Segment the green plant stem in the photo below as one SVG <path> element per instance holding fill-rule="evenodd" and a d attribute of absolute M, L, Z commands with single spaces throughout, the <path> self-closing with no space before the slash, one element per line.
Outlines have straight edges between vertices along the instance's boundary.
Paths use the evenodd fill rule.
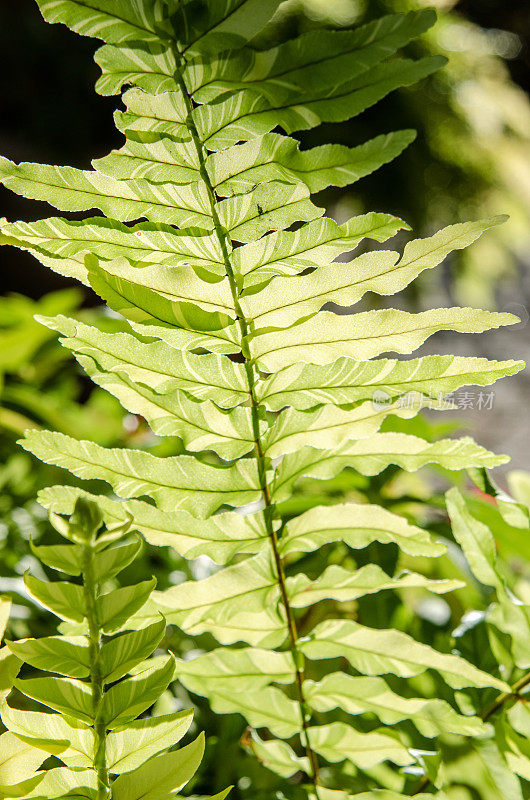
<path fill-rule="evenodd" d="M 298 647 L 298 635 L 296 623 L 287 593 L 285 576 L 276 533 L 273 523 L 274 507 L 270 495 L 266 471 L 266 460 L 261 441 L 260 428 L 260 408 L 255 389 L 258 376 L 248 347 L 249 325 L 243 313 L 239 300 L 239 289 L 229 255 L 232 245 L 227 232 L 222 225 L 217 212 L 217 205 L 219 201 L 207 171 L 205 150 L 193 119 L 193 105 L 185 82 L 178 68 L 174 78 L 181 91 L 187 110 L 187 125 L 193 140 L 199 163 L 199 171 L 207 189 L 214 227 L 221 251 L 241 335 L 241 347 L 247 379 L 252 419 L 255 453 L 264 508 L 264 517 L 273 555 L 282 602 L 285 611 L 290 647 L 295 665 L 297 697 L 300 710 L 301 724 L 301 737 L 310 765 L 310 776 L 318 798 L 318 784 L 319 768 L 317 756 L 310 743 L 309 732 L 308 708 L 303 691 L 304 672 L 303 667 L 303 656 Z M 182 65 L 182 55 L 175 49 L 175 55 L 178 65 Z"/>
<path fill-rule="evenodd" d="M 530 684 L 530 673 L 528 673 L 513 685 L 511 692 L 502 693 L 481 715 L 481 719 L 486 722 L 491 716 L 499 710 L 511 699 L 517 700 L 523 688 Z"/>
<path fill-rule="evenodd" d="M 98 583 L 95 574 L 95 536 L 83 548 L 83 566 L 82 575 L 89 633 L 89 652 L 93 710 L 95 743 L 94 748 L 94 768 L 97 773 L 97 789 L 96 800 L 107 800 L 111 797 L 108 773 L 106 762 L 106 743 L 107 731 L 105 723 L 101 719 L 101 703 L 104 690 L 104 686 L 101 668 L 101 633 L 97 610 Z"/>
<path fill-rule="evenodd" d="M 25 431 L 29 429 L 41 429 L 41 426 L 33 420 L 26 416 L 20 413 L 7 408 L 2 408 L 0 411 L 0 427 L 13 432 L 17 435 L 24 435 Z"/>
<path fill-rule="evenodd" d="M 500 694 L 495 701 L 480 714 L 480 719 L 485 722 L 505 705 L 508 701 L 520 699 L 520 693 L 526 686 L 530 685 L 530 673 L 527 673 L 513 685 L 511 691 Z M 412 796 L 419 794 L 429 787 L 431 781 L 429 777 L 425 775 L 412 793 Z"/>

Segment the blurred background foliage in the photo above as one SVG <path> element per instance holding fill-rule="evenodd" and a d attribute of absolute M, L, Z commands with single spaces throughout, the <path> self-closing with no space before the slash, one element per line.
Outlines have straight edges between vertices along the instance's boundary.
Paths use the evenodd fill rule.
<path fill-rule="evenodd" d="M 453 222 L 507 212 L 511 220 L 421 279 L 403 303 L 424 307 L 459 303 L 524 311 L 530 296 L 530 6 L 526 0 L 435 0 L 440 21 L 416 48 L 450 57 L 445 69 L 412 88 L 397 92 L 353 122 L 323 127 L 303 136 L 303 146 L 333 141 L 354 145 L 390 129 L 416 128 L 419 138 L 398 160 L 348 190 L 328 192 L 319 199 L 339 221 L 366 210 L 387 210 L 407 220 L 419 237 Z M 25 427 L 48 427 L 108 446 L 149 446 L 165 454 L 181 452 L 178 440 L 156 440 L 140 418 L 125 414 L 113 397 L 92 386 L 52 332 L 34 322 L 33 314 L 67 313 L 110 329 L 120 323 L 94 306 L 95 297 L 42 267 L 28 255 L 10 248 L 2 250 L 3 293 L 0 304 L 0 591 L 11 595 L 15 604 L 9 632 L 13 638 L 53 633 L 53 620 L 25 596 L 21 577 L 28 568 L 37 575 L 42 568 L 31 554 L 30 540 L 52 543 L 55 536 L 34 496 L 44 486 L 76 479 L 33 459 L 15 445 Z M 380 503 L 427 528 L 449 544 L 448 555 L 425 564 L 422 571 L 434 578 L 462 578 L 467 586 L 442 599 L 417 591 L 379 593 L 342 607 L 341 612 L 374 627 L 397 627 L 444 651 L 459 650 L 478 667 L 518 675 L 506 638 L 491 636 L 485 615 L 492 602 L 492 591 L 472 577 L 466 560 L 451 533 L 442 493 L 453 483 L 463 489 L 470 511 L 493 532 L 506 584 L 530 605 L 530 472 L 510 471 L 499 481 L 515 500 L 499 499 L 485 476 L 427 470 L 411 475 L 392 468 L 370 480 L 348 469 L 331 481 L 305 481 L 280 509 L 284 516 L 339 499 Z M 32 0 L 0 0 L 0 38 L 5 66 L 0 78 L 4 114 L 0 132 L 0 151 L 12 159 L 71 164 L 83 168 L 121 142 L 111 120 L 115 101 L 94 94 L 93 42 L 43 22 Z M 213 716 L 204 700 L 176 685 L 162 699 L 158 711 L 196 705 L 196 727 L 207 731 L 208 749 L 195 791 L 236 783 L 233 798 L 296 797 L 296 781 L 289 786 L 244 753 L 251 745 L 241 716 Z M 286 38 L 302 28 L 324 23 L 336 26 L 358 24 L 385 13 L 428 5 L 420 0 L 287 0 L 277 21 Z M 170 548 L 146 548 L 122 580 L 128 584 L 155 573 L 160 589 L 191 577 L 206 577 L 216 566 L 205 557 L 185 563 Z M 530 467 L 518 418 L 511 440 L 505 418 L 497 406 L 481 416 L 478 437 L 490 447 L 505 436 L 504 452 L 516 450 L 518 465 Z M 407 430 L 431 440 L 471 424 L 469 415 L 452 413 L 406 422 Z M 458 788 L 455 800 L 499 800 L 485 777 L 477 790 L 469 785 L 469 762 L 455 752 L 452 768 Z M 24 200 L 0 189 L 1 213 L 10 219 L 32 219 L 49 215 L 46 204 Z M 390 573 L 412 566 L 391 546 L 375 545 L 355 553 L 357 566 L 376 560 Z M 187 638 L 173 627 L 164 643 L 180 656 L 212 646 L 207 637 Z M 501 339 L 501 351 L 480 353 L 495 357 L 522 357 L 529 345 L 520 330 Z M 444 690 L 431 675 L 411 680 L 411 691 L 433 697 Z M 506 382 L 512 401 L 504 406 L 521 417 L 526 383 Z M 325 552 L 329 563 L 344 563 L 355 556 L 345 545 L 334 545 Z M 318 604 L 314 618 L 299 620 L 302 631 L 333 612 L 332 601 Z M 393 777 L 381 766 L 376 777 L 392 787 Z M 311 553 L 302 566 L 311 575 Z M 93 491 L 106 491 L 105 485 L 92 485 Z M 385 424 L 399 430 L 400 421 Z"/>
<path fill-rule="evenodd" d="M 335 25 L 360 24 L 388 12 L 407 11 L 427 6 L 437 7 L 439 23 L 411 47 L 415 55 L 444 55 L 449 59 L 445 68 L 413 87 L 396 93 L 354 121 L 317 130 L 303 140 L 316 144 L 330 135 L 346 143 L 361 141 L 378 131 L 407 127 L 417 129 L 418 139 L 401 158 L 337 199 L 332 193 L 327 203 L 340 218 L 372 208 L 385 208 L 404 217 L 418 234 L 429 235 L 442 226 L 458 221 L 500 213 L 510 214 L 510 221 L 477 246 L 456 255 L 437 276 L 418 284 L 423 293 L 435 290 L 451 302 L 492 307 L 503 301 L 503 282 L 517 282 L 530 265 L 530 103 L 528 97 L 528 37 L 530 33 L 530 8 L 526 2 L 486 0 L 474 3 L 451 0 L 288 0 L 284 5 L 278 22 L 289 35 L 295 30 L 324 22 Z"/>

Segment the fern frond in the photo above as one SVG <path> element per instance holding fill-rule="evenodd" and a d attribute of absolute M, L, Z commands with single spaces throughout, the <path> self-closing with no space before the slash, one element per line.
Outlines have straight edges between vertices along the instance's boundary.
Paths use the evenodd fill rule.
<path fill-rule="evenodd" d="M 39 321 L 64 335 L 60 342 L 72 351 L 82 366 L 95 372 L 99 369 L 109 379 L 114 375 L 117 380 L 129 379 L 138 390 L 149 388 L 160 397 L 171 395 L 176 391 L 184 392 L 197 400 L 213 400 L 221 408 L 232 408 L 247 401 L 244 366 L 214 354 L 198 356 L 191 352 L 178 351 L 161 341 L 145 343 L 129 333 L 114 333 L 110 334 L 76 320 L 59 316 L 54 318 L 38 317 Z"/>
<path fill-rule="evenodd" d="M 365 627 L 351 620 L 330 620 L 319 624 L 300 645 L 300 649 L 311 659 L 331 658 L 341 656 L 347 658 L 359 672 L 370 675 L 381 675 L 389 672 L 405 677 L 421 674 L 428 668 L 437 670 L 452 688 L 461 688 L 465 686 L 493 687 L 506 692 L 506 683 L 483 672 L 457 656 L 434 652 L 429 646 L 414 641 L 410 636 L 394 630 L 376 630 Z"/>
<path fill-rule="evenodd" d="M 362 255 L 345 264 L 338 273 L 336 264 L 323 266 L 310 274 L 295 278 L 276 278 L 262 291 L 243 296 L 241 306 L 245 314 L 254 321 L 256 328 L 277 327 L 289 327 L 299 320 L 314 315 L 328 300 L 339 306 L 350 306 L 358 302 L 368 290 L 381 295 L 394 294 L 404 288 L 424 270 L 436 267 L 451 251 L 468 246 L 482 233 L 499 220 L 495 219 L 473 224 L 454 225 L 444 229 L 428 239 L 409 242 L 405 247 L 402 257 L 396 252 L 380 250 Z"/>
<path fill-rule="evenodd" d="M 136 527 L 150 543 L 159 546 L 171 546 L 190 560 L 206 553 L 215 563 L 224 564 L 239 552 L 254 553 L 269 548 L 268 533 L 261 512 L 244 515 L 234 512 L 225 512 L 216 514 L 207 519 L 201 519 L 183 510 L 164 511 L 146 502 L 135 500 L 118 502 L 99 495 L 97 501 L 106 520 L 111 524 L 125 521 L 130 514 L 134 517 Z M 39 494 L 39 499 L 42 504 L 56 513 L 70 513 L 78 496 L 90 498 L 90 494 L 74 487 L 58 486 L 42 490 Z M 415 530 L 427 540 L 427 535 L 419 529 Z M 396 517 L 396 521 L 407 524 L 402 518 Z"/>
<path fill-rule="evenodd" d="M 162 639 L 166 628 L 163 618 L 138 631 L 127 631 L 128 621 L 147 600 L 156 581 L 104 591 L 110 580 L 133 561 L 142 545 L 137 537 L 122 545 L 118 542 L 132 522 L 128 514 L 124 524 L 102 531 L 98 506 L 85 498 L 77 498 L 70 520 L 52 515 L 51 519 L 69 544 L 34 548 L 35 554 L 53 569 L 82 578 L 81 584 L 58 581 L 47 583 L 26 575 L 25 582 L 31 596 L 61 619 L 80 621 L 83 633 L 9 642 L 7 646 L 19 664 L 24 662 L 44 674 L 15 680 L 13 685 L 27 698 L 57 713 L 24 710 L 0 700 L 1 720 L 9 731 L 1 736 L 0 784 L 3 797 L 29 797 L 50 798 L 67 796 L 99 800 L 148 796 L 155 800 L 182 788 L 193 776 L 201 761 L 204 745 L 201 735 L 182 749 L 168 752 L 186 733 L 193 719 L 191 711 L 137 720 L 164 692 L 174 677 L 174 657 L 148 660 Z M 37 770 L 50 755 L 55 755 L 64 766 Z M 72 611 L 65 608 L 65 599 L 76 605 Z"/>
<path fill-rule="evenodd" d="M 37 169 L 35 165 L 23 163 L 17 165 L 2 156 L 0 162 L 0 180 L 7 187 L 27 198 L 44 201 L 62 211 L 81 211 L 97 208 L 108 216 L 123 222 L 135 220 L 145 216 L 155 222 L 175 223 L 183 227 L 193 225 L 212 229 L 211 219 L 207 209 L 208 197 L 202 184 L 181 185 L 169 184 L 153 184 L 142 179 L 125 181 L 116 179 L 102 173 L 78 170 L 73 168 L 42 165 Z"/>
<path fill-rule="evenodd" d="M 22 445 L 42 460 L 67 469 L 82 478 L 99 478 L 108 482 L 121 497 L 151 496 L 162 509 L 191 509 L 199 515 L 208 516 L 226 502 L 238 506 L 259 500 L 259 487 L 257 465 L 251 460 L 241 460 L 232 465 L 221 468 L 208 465 L 188 455 L 162 458 L 137 450 L 108 449 L 87 441 L 79 441 L 62 434 L 45 431 L 29 431 Z M 203 501 L 196 502 L 200 494 Z"/>
<path fill-rule="evenodd" d="M 498 362 L 477 358 L 470 358 L 447 355 L 438 355 L 401 361 L 390 359 L 376 359 L 369 361 L 358 361 L 342 357 L 331 363 L 319 366 L 302 362 L 274 373 L 260 384 L 260 400 L 270 410 L 278 410 L 287 405 L 305 411 L 320 404 L 344 405 L 372 398 L 377 403 L 391 400 L 411 392 L 421 392 L 426 396 L 439 399 L 463 386 L 473 384 L 485 386 L 504 376 L 516 373 L 524 367 L 524 363 L 512 361 Z"/>
<path fill-rule="evenodd" d="M 365 238 L 371 239 L 381 242 L 385 241 L 402 228 L 409 229 L 405 222 L 389 215 L 370 213 L 360 216 L 351 218 L 340 226 L 330 218 L 324 217 L 305 224 L 295 231 L 271 232 L 257 241 L 235 249 L 232 258 L 235 275 L 240 275 L 246 288 L 264 283 L 277 275 L 295 275 L 306 269 L 323 266 L 339 256 L 352 250 Z"/>
<path fill-rule="evenodd" d="M 314 582 L 303 574 L 287 579 L 287 591 L 292 608 L 304 608 L 326 599 L 347 602 L 380 591 L 407 588 L 421 588 L 436 594 L 441 594 L 452 591 L 462 586 L 461 582 L 453 580 L 431 580 L 417 573 L 407 572 L 394 578 L 389 577 L 381 568 L 374 564 L 369 564 L 353 572 L 338 565 L 330 565 Z"/>
<path fill-rule="evenodd" d="M 393 692 L 381 677 L 354 677 L 337 672 L 328 674 L 319 682 L 307 681 L 304 688 L 307 701 L 316 711 L 325 712 L 337 707 L 353 715 L 363 714 L 369 711 L 377 716 L 383 724 L 392 725 L 405 720 L 411 720 L 421 733 L 429 739 L 447 732 L 469 736 L 478 736 L 487 732 L 486 726 L 479 718 L 456 713 L 450 705 L 441 699 L 427 700 L 420 698 L 404 698 Z"/>
<path fill-rule="evenodd" d="M 213 273 L 222 269 L 222 258 L 217 237 L 199 230 L 193 231 L 194 235 L 180 235 L 175 228 L 146 222 L 142 222 L 130 227 L 111 219 L 97 217 L 81 222 L 53 217 L 29 223 L 23 222 L 8 223 L 0 219 L 0 243 L 13 245 L 28 251 L 56 272 L 76 279 L 88 285 L 85 257 L 90 253 L 99 258 L 111 260 L 116 258 L 127 257 L 133 259 L 135 263 L 141 263 L 145 257 L 149 262 L 177 266 L 183 261 L 193 266 L 202 267 Z"/>
<path fill-rule="evenodd" d="M 0 224 L 0 241 L 28 250 L 48 267 L 88 284 L 130 324 L 127 332 L 109 333 L 65 317 L 42 320 L 58 332 L 90 376 L 161 436 L 178 437 L 192 454 L 162 458 L 141 450 L 112 450 L 47 431 L 30 431 L 22 445 L 42 459 L 82 478 L 104 479 L 121 499 L 97 498 L 108 525 L 125 521 L 130 514 L 149 543 L 172 546 L 187 559 L 206 554 L 222 568 L 201 581 L 188 581 L 151 596 L 148 584 L 132 616 L 105 619 L 109 633 L 126 623 L 129 632 L 105 645 L 130 668 L 129 643 L 143 653 L 162 614 L 192 637 L 207 631 L 223 646 L 189 661 L 163 661 L 127 681 L 128 693 L 108 691 L 109 759 L 120 775 L 113 786 L 115 800 L 157 800 L 149 786 L 163 766 L 125 707 L 140 713 L 151 696 L 146 686 L 161 688 L 176 675 L 190 691 L 206 696 L 219 713 L 238 713 L 276 738 L 250 737 L 250 750 L 282 778 L 305 772 L 308 799 L 347 800 L 336 781 L 338 766 L 320 776 L 318 759 L 347 766 L 371 792 L 350 796 L 359 800 L 401 800 L 405 795 L 385 789 L 373 769 L 387 761 L 411 768 L 426 738 L 445 730 L 477 739 L 489 731 L 477 717 L 462 715 L 447 700 L 411 697 L 407 680 L 433 669 L 451 686 L 506 691 L 507 684 L 452 654 L 441 653 L 396 630 L 374 629 L 341 616 L 341 604 L 382 591 L 448 592 L 460 584 L 450 580 L 433 581 L 418 571 L 389 573 L 377 565 L 351 566 L 356 552 L 375 542 L 392 544 L 410 557 L 439 556 L 445 549 L 426 532 L 378 506 L 355 503 L 315 508 L 286 521 L 277 508 L 302 477 L 330 478 L 348 467 L 375 476 L 392 464 L 410 472 L 430 463 L 449 469 L 492 467 L 505 461 L 466 438 L 431 442 L 403 433 L 378 432 L 387 416 L 411 417 L 430 401 L 467 384 L 486 385 L 521 368 L 521 363 L 435 355 L 404 361 L 378 357 L 390 352 L 409 354 L 439 330 L 475 333 L 515 322 L 514 316 L 458 307 L 412 314 L 390 308 L 340 315 L 325 309 L 330 302 L 348 309 L 368 292 L 390 296 L 453 252 L 472 243 L 499 219 L 456 225 L 405 246 L 403 254 L 379 249 L 337 263 L 365 240 L 383 242 L 408 225 L 390 215 L 367 213 L 337 224 L 310 197 L 327 186 L 347 186 L 398 155 L 414 138 L 410 131 L 391 132 L 355 147 L 332 145 L 303 150 L 289 134 L 353 117 L 397 88 L 429 75 L 444 59 L 402 59 L 396 53 L 434 24 L 432 10 L 390 15 L 355 30 L 315 30 L 290 39 L 261 45 L 259 34 L 279 6 L 278 0 L 133 0 L 37 0 L 45 18 L 104 41 L 95 58 L 103 71 L 96 88 L 104 95 L 123 93 L 125 110 L 115 112 L 116 125 L 126 138 L 123 146 L 95 162 L 93 171 L 0 161 L 0 178 L 10 189 L 69 211 L 99 208 L 107 217 Z M 73 639 L 64 646 L 68 692 L 59 693 L 55 681 L 25 687 L 36 696 L 51 695 L 87 717 L 83 684 L 85 650 Z M 351 558 L 316 575 L 304 573 L 304 555 L 336 541 L 350 547 Z M 83 605 L 58 581 L 51 596 L 33 579 L 28 583 L 35 596 L 83 619 Z M 40 501 L 57 513 L 71 513 L 83 490 L 64 486 L 43 491 Z M 345 656 L 355 674 L 326 672 L 326 659 Z M 153 734 L 165 743 L 181 729 L 160 718 Z M 72 762 L 84 770 L 83 743 L 71 734 Z M 130 741 L 112 739 L 124 720 L 135 727 Z M 34 659 L 47 664 L 51 643 L 44 642 Z M 166 794 L 178 789 L 168 760 Z M 132 767 L 137 752 L 150 758 L 146 767 Z M 341 721 L 320 717 L 341 705 Z M 120 596 L 126 609 L 133 600 L 126 592 Z M 378 675 L 393 674 L 391 687 Z"/>
<path fill-rule="evenodd" d="M 400 433 L 377 433 L 367 438 L 344 444 L 334 450 L 319 450 L 309 447 L 304 448 L 298 452 L 287 455 L 276 471 L 272 485 L 272 496 L 275 502 L 279 502 L 288 496 L 296 482 L 302 477 L 323 478 L 334 477 L 346 467 L 353 467 L 363 475 L 376 475 L 391 464 L 395 464 L 408 471 L 414 471 L 430 463 L 435 463 L 447 469 L 458 470 L 470 465 L 490 468 L 504 463 L 508 460 L 507 456 L 495 455 L 478 445 L 469 436 L 458 439 L 442 439 L 430 444 L 418 437 Z"/>
<path fill-rule="evenodd" d="M 375 541 L 396 544 L 403 552 L 412 556 L 440 556 L 444 551 L 444 546 L 433 541 L 426 531 L 407 522 L 405 518 L 375 505 L 350 503 L 331 506 L 317 506 L 290 520 L 285 525 L 279 547 L 283 555 L 295 552 L 310 552 L 335 541 L 342 541 L 352 548 L 362 549 Z"/>
<path fill-rule="evenodd" d="M 319 364 L 326 364 L 341 356 L 366 361 L 387 352 L 408 354 L 415 350 L 429 337 L 442 330 L 450 330 L 462 333 L 483 332 L 500 326 L 514 324 L 517 318 L 510 314 L 455 307 L 438 309 L 414 314 L 408 312 L 392 309 L 369 311 L 347 316 L 325 311 L 306 321 L 283 330 L 257 334 L 250 343 L 251 356 L 263 371 L 273 373 L 300 361 Z"/>

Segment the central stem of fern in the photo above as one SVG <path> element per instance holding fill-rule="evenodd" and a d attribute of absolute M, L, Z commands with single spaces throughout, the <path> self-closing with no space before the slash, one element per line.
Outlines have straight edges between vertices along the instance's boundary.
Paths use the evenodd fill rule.
<path fill-rule="evenodd" d="M 310 743 L 308 709 L 303 690 L 304 673 L 303 662 L 303 655 L 298 648 L 298 635 L 296 623 L 287 592 L 284 568 L 273 523 L 274 509 L 269 490 L 266 471 L 266 462 L 260 435 L 260 409 L 255 390 L 258 378 L 248 345 L 249 325 L 239 303 L 239 288 L 230 259 L 229 253 L 232 248 L 232 243 L 219 218 L 216 206 L 220 199 L 216 194 L 206 167 L 206 153 L 193 118 L 193 104 L 181 73 L 178 68 L 174 75 L 187 108 L 187 126 L 190 132 L 198 158 L 200 175 L 207 189 L 214 227 L 221 251 L 241 335 L 241 348 L 247 380 L 251 411 L 254 442 L 260 485 L 264 506 L 264 517 L 273 555 L 282 602 L 285 610 L 290 647 L 296 671 L 296 687 L 301 719 L 301 736 L 310 765 L 310 775 L 318 798 L 318 784 L 319 768 L 317 756 Z M 175 49 L 175 55 L 178 65 L 182 64 L 181 54 Z"/>
<path fill-rule="evenodd" d="M 96 800 L 107 800 L 111 797 L 106 759 L 106 743 L 107 731 L 105 722 L 101 720 L 101 709 L 104 685 L 101 667 L 101 632 L 98 614 L 97 601 L 99 586 L 95 571 L 95 532 L 91 538 L 83 547 L 83 566 L 82 571 L 84 595 L 89 632 L 89 648 L 90 670 L 95 741 L 94 748 L 94 768 L 97 772 L 97 789 Z"/>

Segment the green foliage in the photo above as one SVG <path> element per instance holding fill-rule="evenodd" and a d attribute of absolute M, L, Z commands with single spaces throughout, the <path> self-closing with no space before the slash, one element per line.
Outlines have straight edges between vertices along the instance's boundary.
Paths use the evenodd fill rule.
<path fill-rule="evenodd" d="M 3 700 L 9 693 L 19 670 L 20 664 L 18 660 L 5 645 L 0 650 L 0 700 Z M 0 643 L 2 640 L 10 613 L 11 603 L 7 598 L 0 596 Z"/>
<path fill-rule="evenodd" d="M 483 650 L 477 657 L 484 662 L 489 658 L 497 664 L 497 670 L 510 682 L 510 690 L 480 708 L 480 719 L 494 727 L 494 735 L 482 740 L 470 739 L 458 748 L 442 738 L 437 756 L 428 759 L 427 776 L 419 787 L 425 789 L 431 784 L 439 789 L 457 785 L 468 786 L 476 791 L 483 800 L 492 800 L 502 792 L 502 796 L 519 800 L 528 796 L 528 780 L 530 776 L 530 753 L 527 740 L 530 733 L 526 711 L 527 688 L 530 681 L 528 670 L 530 659 L 528 648 L 530 609 L 524 587 L 517 570 L 512 570 L 499 557 L 492 529 L 499 533 L 499 547 L 510 540 L 512 531 L 528 532 L 530 528 L 528 496 L 524 494 L 529 479 L 527 473 L 510 473 L 509 478 L 516 497 L 499 490 L 484 473 L 476 476 L 482 489 L 492 492 L 493 496 L 483 495 L 483 500 L 471 495 L 463 495 L 455 486 L 447 494 L 447 506 L 455 538 L 465 558 L 467 568 L 486 598 L 486 612 L 469 614 L 455 634 L 460 652 L 473 651 L 481 641 Z M 478 518 L 488 519 L 490 527 Z M 467 701 L 460 698 L 460 707 Z"/>
<path fill-rule="evenodd" d="M 163 618 L 140 630 L 128 630 L 128 621 L 149 598 L 155 581 L 109 590 L 109 581 L 135 558 L 140 543 L 138 537 L 122 542 L 132 518 L 128 517 L 124 524 L 104 529 L 98 505 L 80 497 L 69 520 L 52 514 L 52 522 L 70 544 L 34 548 L 46 564 L 59 572 L 82 577 L 79 584 L 63 581 L 42 582 L 28 575 L 25 579 L 29 593 L 60 619 L 79 624 L 63 626 L 63 635 L 9 642 L 4 649 L 18 666 L 24 662 L 38 671 L 38 676 L 12 680 L 19 693 L 57 713 L 21 710 L 2 699 L 1 718 L 8 731 L 2 735 L 0 782 L 2 797 L 45 798 L 71 796 L 101 800 L 112 797 L 118 800 L 137 800 L 144 797 L 160 800 L 181 789 L 193 776 L 201 760 L 204 747 L 202 735 L 178 751 L 169 750 L 184 736 L 192 721 L 192 711 L 138 718 L 157 701 L 174 677 L 174 657 L 148 659 L 164 637 L 165 625 Z M 59 759 L 63 766 L 37 771 L 50 754 Z M 2 658 L 2 679 L 4 683 L 6 658 Z"/>
<path fill-rule="evenodd" d="M 128 440 L 129 436 L 123 424 L 124 412 L 115 398 L 95 387 L 86 399 L 87 387 L 75 364 L 51 333 L 36 322 L 34 315 L 79 314 L 85 320 L 110 330 L 116 323 L 94 310 L 79 310 L 81 294 L 77 288 L 51 293 L 36 301 L 17 295 L 11 295 L 0 298 L 0 369 L 1 391 L 0 426 L 0 514 L 4 527 L 0 542 L 0 592 L 11 592 L 15 605 L 11 619 L 11 636 L 35 636 L 48 634 L 48 618 L 37 612 L 25 596 L 21 576 L 33 559 L 28 553 L 28 539 L 38 541 L 42 536 L 53 542 L 54 532 L 34 497 L 40 489 L 58 480 L 56 468 L 37 462 L 17 447 L 16 440 L 27 428 L 51 427 L 70 435 L 79 435 L 109 446 L 117 446 Z"/>
<path fill-rule="evenodd" d="M 0 298 L 0 378 L 2 386 L 2 407 L 0 411 L 0 430 L 2 434 L 2 445 L 7 437 L 20 434 L 29 427 L 51 426 L 71 435 L 78 433 L 110 445 L 121 442 L 125 433 L 121 423 L 123 414 L 114 399 L 97 390 L 92 393 L 88 402 L 81 406 L 80 399 L 82 388 L 63 351 L 57 347 L 52 334 L 36 321 L 35 316 L 76 313 L 96 324 L 105 326 L 105 321 L 94 311 L 79 311 L 81 295 L 77 289 L 68 289 L 48 294 L 38 301 L 17 295 L 11 295 Z M 112 329 L 113 323 L 109 319 L 105 327 Z"/>
<path fill-rule="evenodd" d="M 435 757 L 420 759 L 433 736 L 471 737 L 477 760 L 500 774 L 490 729 L 478 715 L 480 694 L 507 697 L 511 689 L 501 675 L 387 625 L 366 610 L 377 593 L 429 592 L 437 596 L 461 585 L 453 579 L 434 580 L 417 570 L 400 574 L 395 556 L 368 565 L 361 551 L 383 542 L 415 559 L 445 551 L 426 531 L 376 504 L 343 503 L 282 518 L 278 505 L 289 500 L 301 479 L 332 480 L 347 467 L 364 476 L 378 475 L 393 465 L 412 472 L 429 463 L 451 470 L 492 467 L 505 461 L 467 438 L 430 441 L 411 434 L 405 423 L 434 397 L 473 382 L 484 386 L 523 367 L 520 362 L 428 356 L 404 364 L 379 356 L 412 353 L 440 329 L 474 333 L 516 322 L 515 316 L 452 307 L 414 314 L 387 308 L 346 315 L 325 308 L 332 301 L 343 311 L 369 293 L 391 295 L 499 222 L 495 219 L 451 226 L 428 238 L 409 241 L 402 255 L 377 248 L 345 263 L 330 263 L 368 239 L 383 242 L 407 225 L 386 214 L 368 214 L 337 224 L 309 196 L 329 186 L 345 186 L 394 157 L 411 139 L 410 131 L 398 132 L 353 148 L 332 145 L 300 151 L 288 134 L 352 118 L 396 88 L 411 84 L 441 66 L 440 58 L 409 60 L 394 55 L 434 23 L 432 11 L 388 16 L 355 30 L 311 32 L 261 48 L 255 38 L 279 3 L 236 0 L 195 2 L 38 0 L 45 18 L 106 42 L 95 55 L 103 73 L 96 86 L 101 94 L 116 94 L 129 85 L 115 119 L 127 142 L 88 170 L 0 161 L 2 183 L 24 196 L 47 201 L 63 212 L 99 209 L 106 215 L 82 222 L 59 219 L 3 225 L 4 241 L 28 250 L 49 267 L 90 285 L 130 326 L 121 333 L 109 333 L 61 315 L 43 322 L 59 331 L 86 371 L 132 413 L 143 415 L 157 434 L 179 438 L 191 453 L 163 456 L 136 449 L 112 449 L 59 432 L 30 431 L 22 445 L 41 459 L 84 478 L 105 480 L 122 500 L 101 498 L 101 510 L 109 524 L 133 517 L 148 543 L 171 545 L 183 556 L 207 555 L 221 567 L 206 577 L 152 593 L 150 582 L 100 597 L 101 628 L 113 634 L 125 623 L 140 632 L 160 624 L 160 612 L 189 636 L 210 635 L 223 646 L 176 664 L 179 681 L 221 713 L 240 713 L 255 730 L 246 742 L 261 762 L 306 797 L 399 800 L 411 787 L 409 775 L 425 770 L 438 786 L 448 781 L 443 766 L 435 777 Z M 168 658 L 109 689 L 101 705 L 102 726 L 131 722 L 171 681 L 174 666 Z M 85 723 L 92 721 L 87 686 L 70 675 L 67 690 L 58 692 L 56 679 L 25 679 L 26 692 Z M 40 602 L 76 624 L 87 615 L 77 584 L 30 581 L 27 588 Z M 118 777 L 112 789 L 117 798 L 152 797 L 151 780 L 162 771 L 156 759 L 136 768 L 138 781 Z M 56 486 L 40 496 L 54 512 L 70 513 L 83 490 Z M 343 563 L 327 566 L 307 555 L 340 541 L 350 547 Z M 172 792 L 174 753 L 166 763 Z M 33 656 L 48 664 L 48 648 Z M 508 792 L 518 779 L 502 776 Z M 380 430 L 392 417 L 398 430 Z"/>

